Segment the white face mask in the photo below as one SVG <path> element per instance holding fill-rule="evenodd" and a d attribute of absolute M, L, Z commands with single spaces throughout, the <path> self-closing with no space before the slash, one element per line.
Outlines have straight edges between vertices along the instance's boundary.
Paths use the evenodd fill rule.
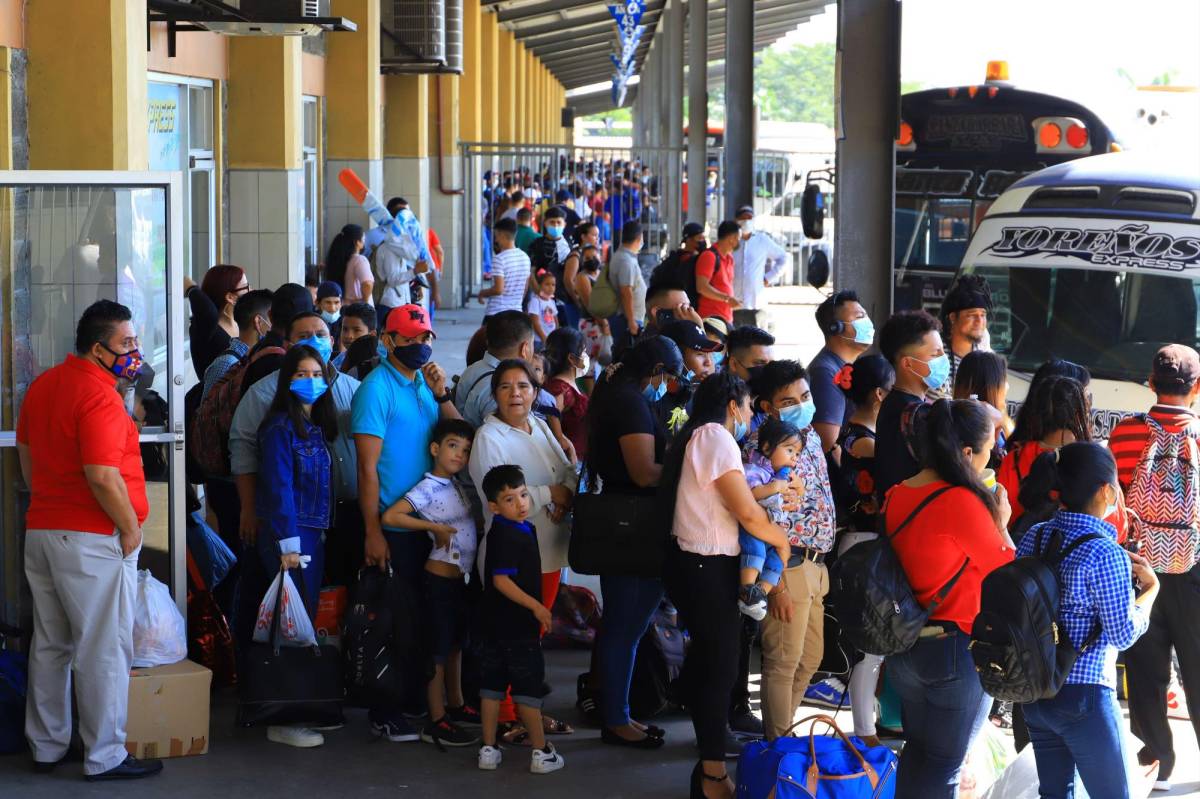
<path fill-rule="evenodd" d="M 750 219 L 742 220 L 738 223 L 742 232 L 748 234 L 754 232 L 754 222 L 751 218 Z"/>
<path fill-rule="evenodd" d="M 582 365 L 578 368 L 578 376 L 583 377 L 589 375 L 591 372 L 591 366 L 589 354 L 585 351 L 581 356 Z"/>

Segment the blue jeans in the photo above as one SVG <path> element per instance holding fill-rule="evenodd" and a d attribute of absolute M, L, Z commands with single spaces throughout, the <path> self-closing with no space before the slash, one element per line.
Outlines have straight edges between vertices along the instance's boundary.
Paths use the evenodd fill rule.
<path fill-rule="evenodd" d="M 777 585 L 782 574 L 784 566 L 776 550 L 739 527 L 739 544 L 741 548 L 741 568 L 752 568 L 760 571 L 759 580 L 767 583 L 772 586 Z"/>
<path fill-rule="evenodd" d="M 601 682 L 602 710 L 605 724 L 612 728 L 630 723 L 628 699 L 637 647 L 664 595 L 664 587 L 661 579 L 610 575 L 600 577 L 603 600 L 602 626 L 597 644 Z"/>
<path fill-rule="evenodd" d="M 901 699 L 903 724 L 906 740 L 898 769 L 896 799 L 953 799 L 958 795 L 959 775 L 965 756 L 987 717 L 993 699 L 984 693 L 968 650 L 969 636 L 959 631 L 945 637 L 921 639 L 910 651 L 886 659 L 888 674 Z"/>
<path fill-rule="evenodd" d="M 1068 684 L 1052 699 L 1038 701 L 1023 706 L 1036 761 L 1042 799 L 1073 799 L 1076 768 L 1089 795 L 1095 799 L 1129 799 L 1128 780 L 1119 711 L 1113 689 L 1096 684 Z"/>

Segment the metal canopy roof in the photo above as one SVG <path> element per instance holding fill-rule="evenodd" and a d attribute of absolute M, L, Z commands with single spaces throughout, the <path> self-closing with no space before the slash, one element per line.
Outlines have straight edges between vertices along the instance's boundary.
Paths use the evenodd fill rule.
<path fill-rule="evenodd" d="M 511 31 L 522 44 L 534 53 L 568 90 L 609 80 L 614 71 L 609 57 L 613 52 L 616 27 L 607 7 L 613 0 L 501 0 L 497 2 L 484 0 L 482 4 L 496 11 L 501 25 Z M 836 0 L 759 0 L 755 5 L 755 50 L 763 50 L 811 17 L 821 14 Z M 709 1 L 708 60 L 723 59 L 725 46 L 725 0 Z M 647 0 L 642 24 L 646 29 L 636 53 L 636 75 L 640 73 L 654 35 L 658 33 L 665 0 Z M 631 91 L 626 99 L 627 105 L 635 94 Z M 589 95 L 589 107 L 597 102 Z M 698 4 L 705 0 L 689 0 Z"/>

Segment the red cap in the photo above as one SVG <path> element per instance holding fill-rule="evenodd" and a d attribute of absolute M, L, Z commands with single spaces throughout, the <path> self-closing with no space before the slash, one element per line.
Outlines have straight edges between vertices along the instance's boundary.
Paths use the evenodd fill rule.
<path fill-rule="evenodd" d="M 384 332 L 395 333 L 408 338 L 416 338 L 427 332 L 433 332 L 427 312 L 422 306 L 415 304 L 408 304 L 392 309 L 387 318 Z"/>

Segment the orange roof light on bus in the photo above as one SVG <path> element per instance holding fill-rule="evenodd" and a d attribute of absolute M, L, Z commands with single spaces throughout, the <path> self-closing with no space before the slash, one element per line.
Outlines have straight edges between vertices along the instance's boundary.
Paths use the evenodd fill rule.
<path fill-rule="evenodd" d="M 1039 129 L 1038 134 L 1040 146 L 1050 149 L 1056 148 L 1062 142 L 1062 131 L 1059 125 L 1053 122 L 1044 123 Z"/>
<path fill-rule="evenodd" d="M 913 130 L 910 124 L 906 122 L 900 122 L 899 133 L 897 140 L 897 144 L 902 147 L 907 147 L 913 143 L 914 135 Z"/>
<path fill-rule="evenodd" d="M 987 62 L 986 71 L 986 81 L 1009 81 L 1009 73 L 1008 62 L 1003 60 L 993 60 Z"/>
<path fill-rule="evenodd" d="M 1066 131 L 1066 140 L 1069 146 L 1075 149 L 1082 149 L 1087 146 L 1089 138 L 1087 128 L 1079 124 L 1071 124 Z"/>

